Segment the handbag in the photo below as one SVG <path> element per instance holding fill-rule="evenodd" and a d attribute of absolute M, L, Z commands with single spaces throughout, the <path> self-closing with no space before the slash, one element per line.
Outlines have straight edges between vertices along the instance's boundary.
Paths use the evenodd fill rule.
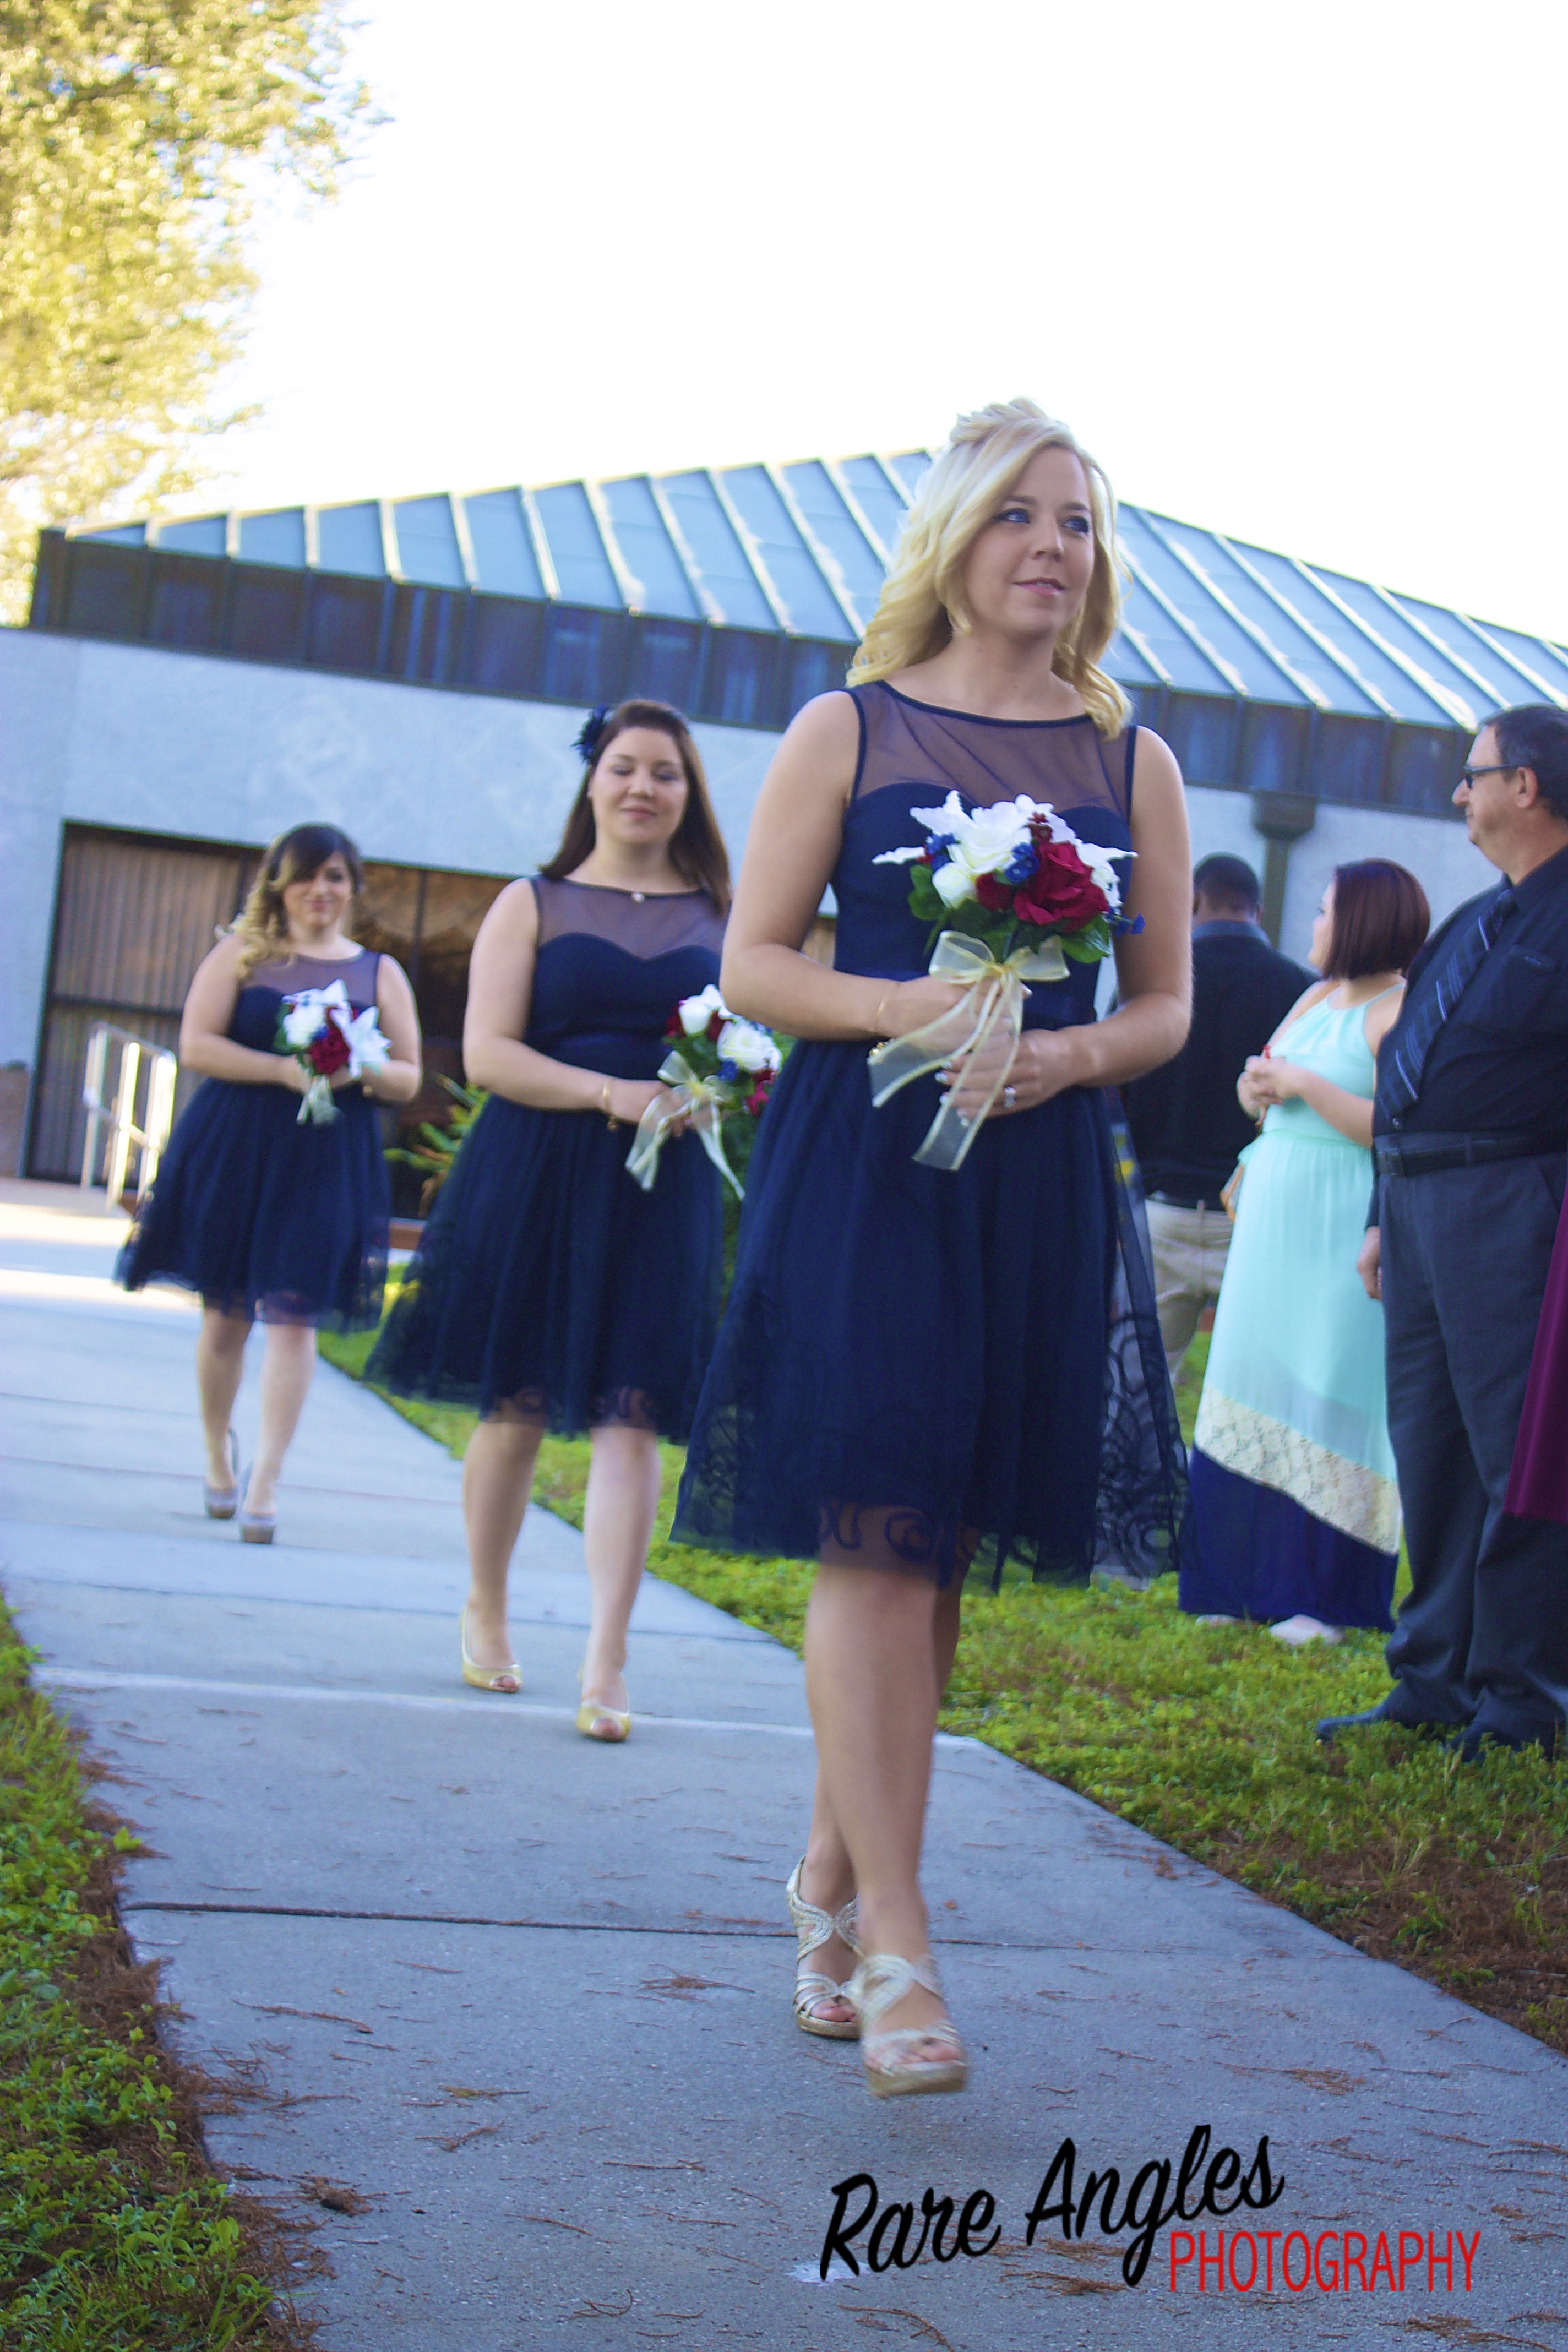
<path fill-rule="evenodd" d="M 1246 1171 L 1245 1162 L 1239 1161 L 1219 1193 L 1220 1203 L 1232 1225 L 1236 1222 L 1237 1209 Z"/>

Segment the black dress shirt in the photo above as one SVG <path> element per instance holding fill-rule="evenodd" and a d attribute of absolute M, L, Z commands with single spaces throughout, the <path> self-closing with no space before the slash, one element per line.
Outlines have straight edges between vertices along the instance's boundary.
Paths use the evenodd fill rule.
<path fill-rule="evenodd" d="M 1314 976 L 1274 950 L 1260 927 L 1251 921 L 1218 919 L 1194 927 L 1194 1017 L 1186 1043 L 1175 1059 L 1126 1087 L 1123 1098 L 1145 1189 L 1184 1206 L 1215 1205 L 1241 1150 L 1256 1138 L 1257 1127 L 1237 1100 L 1236 1087 L 1247 1057 L 1259 1053 Z"/>
<path fill-rule="evenodd" d="M 1374 1137 L 1540 1135 L 1546 1145 L 1568 1142 L 1568 850 L 1564 848 L 1513 887 L 1517 906 L 1429 1048 L 1416 1100 L 1395 1116 L 1383 1097 L 1403 1033 L 1433 990 L 1459 929 L 1470 923 L 1507 884 L 1460 907 L 1428 940 L 1410 966 L 1405 1001 L 1379 1054 L 1379 1085 L 1373 1113 Z"/>

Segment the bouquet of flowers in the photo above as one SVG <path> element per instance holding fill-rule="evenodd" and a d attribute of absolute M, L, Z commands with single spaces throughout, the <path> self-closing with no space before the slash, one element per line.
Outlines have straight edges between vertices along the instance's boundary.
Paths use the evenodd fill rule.
<path fill-rule="evenodd" d="M 643 1115 L 626 1165 L 644 1191 L 653 1188 L 660 1151 L 675 1119 L 685 1111 L 714 1163 L 740 1198 L 743 1188 L 728 1163 L 723 1146 L 723 1123 L 737 1117 L 755 1118 L 764 1108 L 783 1057 L 771 1032 L 729 1013 L 716 985 L 710 984 L 700 994 L 679 1002 L 664 1031 L 670 1046 L 658 1075 L 676 1097 L 674 1105 L 655 1101 Z"/>
<path fill-rule="evenodd" d="M 1095 963 L 1110 953 L 1115 934 L 1142 928 L 1123 916 L 1116 863 L 1133 854 L 1081 841 L 1051 805 L 1027 799 L 972 810 L 952 791 L 941 809 L 910 812 L 927 835 L 922 845 L 888 851 L 874 862 L 911 866 L 910 908 L 936 932 L 929 971 L 962 983 L 966 992 L 950 1013 L 908 1035 L 879 1044 L 868 1056 L 873 1101 L 879 1107 L 907 1084 L 983 1044 L 999 1026 L 1020 1035 L 1026 983 L 1066 979 L 1068 961 Z M 920 1163 L 954 1171 L 960 1166 L 1004 1082 L 1005 1067 L 976 1116 L 968 1120 L 944 1102 L 915 1157 Z"/>
<path fill-rule="evenodd" d="M 343 1068 L 356 1080 L 367 1070 L 380 1069 L 391 1057 L 391 1045 L 379 1028 L 374 1006 L 354 1016 L 342 982 L 334 981 L 324 990 L 308 990 L 282 998 L 274 1050 L 293 1055 L 310 1079 L 300 1106 L 297 1123 L 330 1124 L 341 1116 L 332 1099 L 331 1077 Z"/>

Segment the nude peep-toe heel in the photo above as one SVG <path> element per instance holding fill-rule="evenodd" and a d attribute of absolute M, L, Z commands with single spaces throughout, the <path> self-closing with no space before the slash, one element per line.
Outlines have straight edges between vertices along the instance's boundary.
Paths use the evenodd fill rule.
<path fill-rule="evenodd" d="M 876 2032 L 877 2020 L 918 1986 L 941 1998 L 942 1990 L 934 1961 L 929 1954 L 914 1963 L 897 1954 L 875 1954 L 862 1958 L 847 1992 L 857 2011 L 868 2088 L 878 2097 L 961 2091 L 967 2083 L 967 2060 L 961 2041 L 946 2014 L 923 2026 Z M 946 2044 L 954 2054 L 939 2058 L 917 2054 L 923 2043 Z"/>
<path fill-rule="evenodd" d="M 797 1937 L 797 1959 L 805 1959 L 837 1935 L 860 1960 L 864 1952 L 858 1935 L 858 1897 L 853 1897 L 835 1915 L 805 1900 L 799 1890 L 805 1858 L 793 1870 L 784 1891 Z M 849 1989 L 819 1969 L 798 1972 L 795 1981 L 793 2005 L 796 2023 L 803 2032 L 826 2038 L 855 2040 L 861 2030 L 857 2018 L 838 2021 L 822 2019 L 813 2014 L 817 2006 L 827 2000 L 850 2000 Z"/>
<path fill-rule="evenodd" d="M 219 1488 L 209 1484 L 204 1479 L 204 1497 L 206 1517 L 217 1520 L 231 1520 L 239 1506 L 240 1465 L 238 1444 L 235 1433 L 230 1429 L 226 1439 L 230 1470 L 227 1485 Z"/>
<path fill-rule="evenodd" d="M 629 1738 L 632 1725 L 631 1709 L 616 1709 L 600 1699 L 583 1696 L 575 1719 L 575 1728 L 581 1734 L 603 1744 L 618 1744 Z"/>
<path fill-rule="evenodd" d="M 489 1667 L 480 1665 L 473 1659 L 469 1648 L 467 1628 L 468 1611 L 466 1604 L 459 1618 L 462 1680 L 468 1685 L 500 1695 L 515 1696 L 521 1686 L 520 1670 L 514 1659 L 498 1666 Z"/>

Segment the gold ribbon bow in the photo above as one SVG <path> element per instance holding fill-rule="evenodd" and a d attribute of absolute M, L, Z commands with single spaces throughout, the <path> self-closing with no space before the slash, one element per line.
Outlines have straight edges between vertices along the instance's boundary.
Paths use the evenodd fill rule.
<path fill-rule="evenodd" d="M 1067 962 L 1058 939 L 1052 935 L 1037 948 L 1021 948 L 998 961 L 982 941 L 951 930 L 941 933 L 929 967 L 931 976 L 957 981 L 965 992 L 953 1007 L 921 1028 L 874 1046 L 868 1059 L 873 1103 L 878 1108 L 912 1081 L 983 1045 L 999 1026 L 1005 1026 L 1016 1044 L 1021 1033 L 1026 983 L 1033 981 L 1058 982 L 1067 977 Z M 914 1157 L 917 1163 L 956 1172 L 1006 1081 L 1008 1065 L 1005 1065 L 982 1106 L 969 1119 L 963 1118 L 952 1103 L 944 1101 Z"/>
<path fill-rule="evenodd" d="M 674 1105 L 656 1097 L 643 1113 L 626 1165 L 644 1192 L 651 1191 L 656 1179 L 660 1151 L 676 1119 L 686 1113 L 711 1161 L 741 1199 L 744 1189 L 731 1169 L 724 1152 L 721 1122 L 722 1112 L 738 1099 L 736 1088 L 726 1080 L 705 1078 L 692 1069 L 679 1051 L 672 1050 L 661 1065 L 657 1076 L 675 1094 Z"/>

